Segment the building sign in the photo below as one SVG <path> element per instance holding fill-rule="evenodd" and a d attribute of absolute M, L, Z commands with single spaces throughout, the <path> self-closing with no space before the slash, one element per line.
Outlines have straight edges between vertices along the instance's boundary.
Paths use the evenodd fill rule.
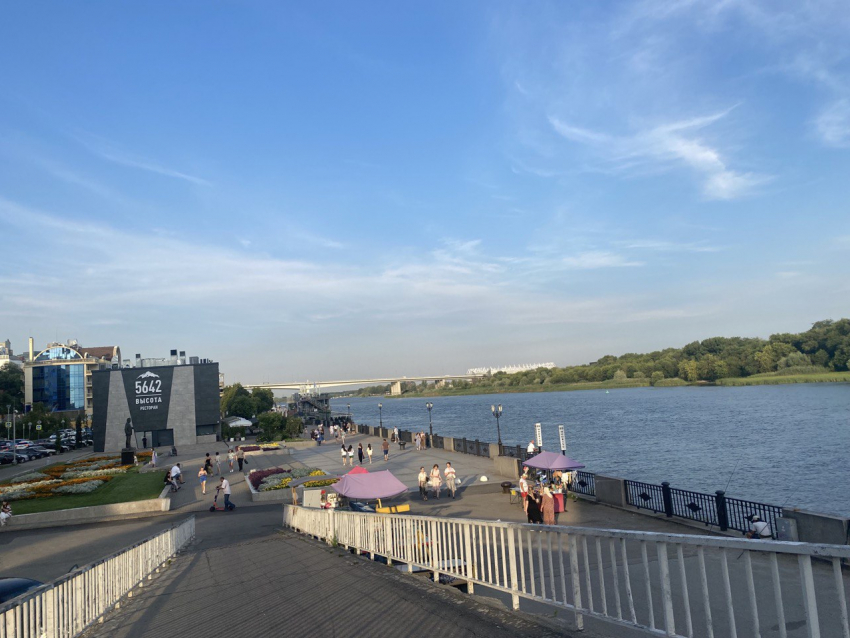
<path fill-rule="evenodd" d="M 543 446 L 542 435 L 542 430 L 541 423 L 535 423 L 535 429 L 536 441 L 537 447 L 542 450 Z"/>
<path fill-rule="evenodd" d="M 565 452 L 566 448 L 565 434 L 565 430 L 564 425 L 559 425 L 560 448 L 562 452 Z"/>
<path fill-rule="evenodd" d="M 158 409 L 162 403 L 162 381 L 158 374 L 148 371 L 137 376 L 135 383 L 135 405 L 139 406 L 139 410 L 145 411 Z"/>
<path fill-rule="evenodd" d="M 121 370 L 122 378 L 133 424 L 136 431 L 144 431 L 165 429 L 167 425 L 168 415 L 172 390 L 172 384 L 174 371 L 173 367 L 160 367 L 153 369 L 127 369 Z"/>

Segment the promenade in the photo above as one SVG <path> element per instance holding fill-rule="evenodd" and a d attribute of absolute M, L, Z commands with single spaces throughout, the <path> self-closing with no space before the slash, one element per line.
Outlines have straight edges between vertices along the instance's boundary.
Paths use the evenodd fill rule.
<path fill-rule="evenodd" d="M 250 637 L 285 631 L 313 635 L 420 636 L 436 632 L 449 636 L 571 635 L 572 613 L 553 614 L 554 608 L 540 602 L 522 600 L 521 614 L 505 611 L 510 597 L 484 586 L 476 586 L 476 596 L 464 596 L 451 587 L 435 584 L 423 576 L 411 576 L 283 529 L 281 503 L 251 503 L 245 473 L 229 473 L 223 458 L 224 475 L 232 482 L 236 512 L 209 512 L 217 477 L 211 478 L 207 496 L 202 495 L 196 476 L 206 451 L 226 453 L 226 443 L 186 449 L 175 459 L 161 457 L 160 468 L 144 470 L 163 472 L 174 461 L 182 462 L 187 482 L 173 497 L 173 511 L 143 519 L 36 530 L 11 530 L 0 533 L 0 576 L 30 577 L 46 582 L 62 576 L 74 566 L 93 562 L 195 514 L 197 539 L 177 560 L 86 635 L 96 636 L 221 636 L 237 631 Z M 395 444 L 387 461 L 374 454 L 370 471 L 389 469 L 412 490 L 392 502 L 407 500 L 414 515 L 524 523 L 522 507 L 502 493 L 490 459 L 438 450 L 399 450 Z M 558 516 L 558 525 L 693 535 L 713 535 L 711 530 L 579 499 Z M 294 450 L 251 454 L 245 470 L 291 465 L 321 468 L 332 474 L 351 470 L 342 466 L 338 445 L 329 444 Z M 444 466 L 447 459 L 457 468 L 463 487 L 456 500 L 445 498 L 420 501 L 415 482 L 419 467 Z M 590 619 L 585 636 L 638 636 L 633 630 Z M 784 592 L 800 591 L 796 564 L 779 563 Z M 797 603 L 788 607 L 788 636 L 797 636 L 805 618 Z M 589 569 L 603 569 L 610 580 L 611 567 L 607 556 L 599 563 L 591 551 Z M 363 435 L 348 437 L 347 443 L 371 443 L 375 449 L 380 439 Z M 819 583 L 832 577 L 824 566 L 815 565 L 815 578 Z M 730 569 L 737 573 L 742 569 L 741 556 L 730 554 Z M 759 606 L 769 607 L 770 591 L 758 589 Z M 712 599 L 715 614 L 722 618 L 724 602 Z M 756 564 L 758 581 L 769 582 L 769 574 Z M 833 622 L 836 611 L 823 609 L 823 620 Z M 762 629 L 762 636 L 778 635 L 775 626 Z M 653 598 L 660 601 L 662 593 L 653 584 Z M 658 570 L 655 556 L 650 555 L 651 570 Z M 709 580 L 722 576 L 710 567 Z M 685 558 L 692 566 L 695 556 L 686 552 Z"/>

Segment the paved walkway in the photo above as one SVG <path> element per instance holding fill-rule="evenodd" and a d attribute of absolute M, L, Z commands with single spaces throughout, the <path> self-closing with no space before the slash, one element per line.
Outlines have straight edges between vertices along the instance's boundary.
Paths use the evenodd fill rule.
<path fill-rule="evenodd" d="M 91 637 L 128 638 L 185 638 L 192 635 L 213 638 L 239 636 L 332 636 L 336 638 L 401 638 L 427 636 L 445 638 L 485 636 L 495 638 L 533 635 L 542 638 L 573 635 L 530 615 L 508 612 L 469 597 L 448 586 L 436 585 L 424 578 L 414 577 L 288 532 L 279 531 L 250 542 L 237 542 L 225 547 L 200 548 L 181 554 L 163 574 L 108 617 L 105 623 L 83 635 Z"/>

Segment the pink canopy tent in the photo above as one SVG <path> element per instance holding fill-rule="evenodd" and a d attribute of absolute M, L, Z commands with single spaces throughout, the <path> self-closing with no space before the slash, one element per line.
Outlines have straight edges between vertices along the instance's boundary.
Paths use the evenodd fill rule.
<path fill-rule="evenodd" d="M 564 455 L 553 452 L 544 451 L 525 461 L 524 465 L 540 469 L 553 470 L 570 471 L 585 468 L 586 466 Z"/>
<path fill-rule="evenodd" d="M 389 470 L 371 473 L 359 474 L 348 473 L 338 482 L 332 486 L 335 491 L 344 496 L 356 499 L 380 499 L 391 498 L 407 491 L 407 487 L 401 483 Z"/>
<path fill-rule="evenodd" d="M 368 474 L 368 470 L 367 470 L 361 466 L 356 466 L 349 472 L 346 475 Z"/>

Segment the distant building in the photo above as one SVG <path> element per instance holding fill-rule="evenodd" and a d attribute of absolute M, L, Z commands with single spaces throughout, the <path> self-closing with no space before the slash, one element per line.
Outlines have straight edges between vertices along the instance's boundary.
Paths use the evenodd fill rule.
<path fill-rule="evenodd" d="M 180 351 L 172 349 L 169 357 L 157 358 L 143 358 L 141 354 L 137 353 L 134 360 L 125 359 L 122 367 L 127 368 L 135 367 L 140 368 L 186 365 L 195 365 L 213 363 L 211 359 L 194 356 L 187 357 L 186 351 Z"/>
<path fill-rule="evenodd" d="M 6 365 L 11 364 L 19 366 L 19 367 L 23 365 L 24 359 L 23 357 L 14 355 L 11 347 L 11 343 L 8 339 L 4 342 L 0 342 L 0 369 Z"/>
<path fill-rule="evenodd" d="M 486 374 L 494 374 L 498 372 L 503 372 L 510 374 L 543 368 L 550 369 L 555 368 L 556 364 L 552 362 L 545 363 L 510 365 L 498 367 L 486 367 L 472 368 L 467 370 L 467 374 L 473 375 Z"/>
<path fill-rule="evenodd" d="M 97 370 L 118 368 L 121 360 L 120 348 L 116 346 L 90 347 L 83 348 L 73 339 L 66 344 L 60 343 L 51 343 L 43 350 L 35 355 L 33 348 L 33 341 L 30 337 L 28 361 L 23 362 L 25 390 L 25 410 L 29 411 L 35 404 L 41 404 L 48 410 L 54 412 L 77 412 L 84 411 L 91 416 L 93 410 L 91 373 Z"/>

